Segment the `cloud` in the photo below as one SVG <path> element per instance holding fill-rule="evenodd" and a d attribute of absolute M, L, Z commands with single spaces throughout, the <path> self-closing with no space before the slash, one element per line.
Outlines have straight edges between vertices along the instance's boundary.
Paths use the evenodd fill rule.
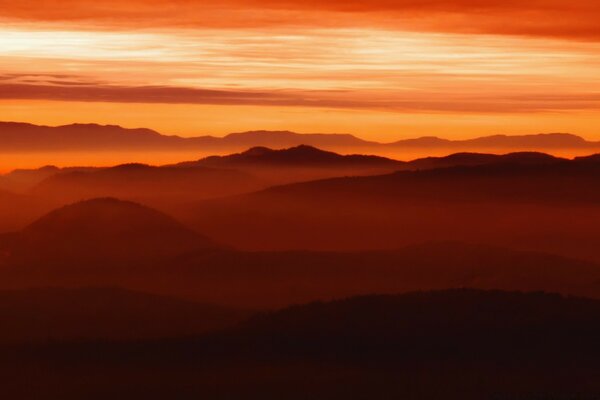
<path fill-rule="evenodd" d="M 476 113 L 481 112 L 510 113 L 600 109 L 600 93 L 542 94 L 532 94 L 487 96 L 462 94 L 452 94 L 442 98 L 435 93 L 419 91 L 393 94 L 374 91 L 367 92 L 357 91 L 329 90 L 328 91 L 289 89 L 267 91 L 245 90 L 223 90 L 160 86 L 124 86 L 90 83 L 82 84 L 80 80 L 72 83 L 54 82 L 39 84 L 17 83 L 0 83 L 0 99 L 56 100 L 60 101 L 165 104 L 245 105 L 331 108 L 377 110 L 401 112 L 431 112 Z"/>
<path fill-rule="evenodd" d="M 201 0 L 49 0 L 41 2 L 37 0 L 0 0 L 0 9 L 4 18 L 38 22 L 69 22 L 87 26 L 154 27 L 234 28 L 238 27 L 271 28 L 296 26 L 301 27 L 373 27 L 403 30 L 518 35 L 552 37 L 583 40 L 600 40 L 600 3 L 596 0 L 531 0 L 527 1 L 505 0 L 430 0 L 426 1 L 404 0 L 227 0 L 212 2 Z"/>

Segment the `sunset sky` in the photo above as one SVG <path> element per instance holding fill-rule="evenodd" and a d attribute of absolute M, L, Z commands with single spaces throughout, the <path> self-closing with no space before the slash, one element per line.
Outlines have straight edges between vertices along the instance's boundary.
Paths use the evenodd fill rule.
<path fill-rule="evenodd" d="M 596 0 L 453 0 L 362 0 L 329 1 L 307 0 L 228 0 L 211 2 L 191 0 L 0 0 L 0 119 L 54 125 L 81 122 L 120 124 L 127 127 L 150 127 L 165 133 L 188 136 L 260 129 L 285 129 L 303 132 L 349 132 L 365 138 L 381 141 L 426 135 L 461 138 L 501 133 L 569 132 L 600 140 L 600 3 Z"/>

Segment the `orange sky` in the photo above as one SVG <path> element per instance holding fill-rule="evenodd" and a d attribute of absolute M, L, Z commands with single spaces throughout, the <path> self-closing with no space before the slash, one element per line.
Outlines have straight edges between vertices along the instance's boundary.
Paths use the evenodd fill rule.
<path fill-rule="evenodd" d="M 593 139 L 600 139 L 600 4 L 596 1 L 516 1 L 438 0 L 419 2 L 406 0 L 340 1 L 292 0 L 224 0 L 207 6 L 205 1 L 183 0 L 45 0 L 0 1 L 0 119 L 55 125 L 76 122 L 116 123 L 129 127 L 146 126 L 168 133 L 185 135 L 216 134 L 255 129 L 287 129 L 305 132 L 350 132 L 369 139 L 386 140 L 423 135 L 463 138 L 498 133 L 572 132 Z"/>

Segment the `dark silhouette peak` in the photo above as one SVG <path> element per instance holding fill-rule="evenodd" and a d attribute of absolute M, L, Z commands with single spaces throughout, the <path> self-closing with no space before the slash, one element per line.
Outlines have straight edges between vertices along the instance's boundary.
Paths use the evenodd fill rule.
<path fill-rule="evenodd" d="M 258 157 L 263 156 L 267 154 L 269 154 L 275 151 L 275 150 L 262 146 L 257 146 L 249 149 L 244 152 L 240 153 L 243 155 L 251 157 Z"/>
<path fill-rule="evenodd" d="M 327 154 L 339 156 L 339 154 L 332 152 L 319 149 L 313 146 L 308 145 L 304 144 L 300 144 L 302 145 L 294 146 L 283 151 L 288 153 L 305 154 Z"/>
<path fill-rule="evenodd" d="M 113 198 L 97 198 L 79 202 L 65 206 L 51 212 L 30 225 L 26 230 L 30 231 L 64 233 L 71 231 L 75 233 L 81 233 L 85 230 L 97 232 L 104 231 L 109 232 L 142 230 L 146 229 L 159 230 L 185 230 L 185 228 L 170 217 L 150 208 L 133 202 L 120 200 Z"/>
<path fill-rule="evenodd" d="M 63 259 L 68 259 L 72 256 L 100 259 L 108 257 L 135 258 L 176 254 L 212 246 L 209 240 L 189 229 L 171 217 L 148 207 L 132 202 L 119 200 L 114 198 L 96 198 L 64 206 L 49 213 L 27 227 L 21 234 L 21 250 L 42 254 L 52 254 Z"/>
<path fill-rule="evenodd" d="M 498 159 L 498 156 L 494 154 L 483 153 L 465 152 L 457 152 L 459 153 L 454 153 L 447 156 L 439 157 L 427 157 L 420 159 L 414 160 L 413 163 L 430 163 L 433 165 L 439 164 L 458 165 L 465 165 L 485 163 L 491 162 Z"/>
<path fill-rule="evenodd" d="M 342 159 L 345 157 L 341 155 L 333 152 L 322 150 L 312 146 L 303 144 L 296 146 L 276 151 L 271 155 L 276 155 L 282 158 L 301 161 L 304 160 L 308 161 L 319 160 L 324 161 Z"/>
<path fill-rule="evenodd" d="M 254 147 L 244 152 L 240 153 L 241 156 L 265 158 L 266 157 L 275 157 L 283 159 L 288 158 L 288 159 L 293 158 L 297 159 L 301 158 L 305 158 L 309 161 L 316 157 L 341 158 L 342 156 L 336 153 L 322 150 L 310 145 L 303 144 L 283 149 L 271 149 L 267 147 L 261 146 Z"/>
<path fill-rule="evenodd" d="M 115 170 L 131 171 L 140 170 L 145 170 L 153 167 L 147 164 L 139 163 L 127 163 L 125 164 L 121 164 L 110 168 L 110 169 Z"/>
<path fill-rule="evenodd" d="M 221 156 L 212 156 L 193 161 L 179 163 L 171 166 L 179 169 L 184 168 L 205 168 L 243 172 L 253 176 L 265 183 L 261 189 L 273 185 L 330 178 L 337 176 L 352 176 L 373 175 L 394 172 L 406 163 L 382 157 L 367 155 L 343 155 L 306 144 L 300 144 L 293 146 L 286 146 L 280 149 L 263 146 L 252 147 L 245 151 Z"/>
<path fill-rule="evenodd" d="M 475 166 L 493 164 L 537 165 L 544 165 L 567 161 L 566 159 L 559 158 L 545 153 L 537 152 L 514 152 L 501 155 L 484 153 L 461 152 L 442 157 L 428 157 L 412 161 L 408 164 L 420 169 L 425 169 L 449 167 L 460 166 Z"/>

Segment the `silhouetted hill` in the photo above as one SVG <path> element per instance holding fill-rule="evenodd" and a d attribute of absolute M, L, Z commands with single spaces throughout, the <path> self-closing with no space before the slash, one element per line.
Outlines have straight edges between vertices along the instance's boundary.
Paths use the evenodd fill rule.
<path fill-rule="evenodd" d="M 342 176 L 349 176 L 376 175 L 396 171 L 406 163 L 386 158 L 369 155 L 342 155 L 332 152 L 305 145 L 277 150 L 264 147 L 254 147 L 244 152 L 225 156 L 212 156 L 195 161 L 176 164 L 180 167 L 199 166 L 215 168 L 230 168 L 240 170 L 262 178 L 272 184 L 288 183 Z"/>
<path fill-rule="evenodd" d="M 499 163 L 526 165 L 537 165 L 554 164 L 566 161 L 566 159 L 555 157 L 544 153 L 532 152 L 520 152 L 516 153 L 510 153 L 501 155 L 495 154 L 471 153 L 456 153 L 442 157 L 428 157 L 411 161 L 407 163 L 405 169 L 428 169 L 443 168 L 459 166 L 474 166 Z"/>
<path fill-rule="evenodd" d="M 25 386 L 27 394 L 61 394 L 61 398 L 105 398 L 124 393 L 133 398 L 198 397 L 206 398 L 295 399 L 318 398 L 336 399 L 401 398 L 474 400 L 500 398 L 534 398 L 567 399 L 577 392 L 577 398 L 592 399 L 600 392 L 597 337 L 600 333 L 600 301 L 539 293 L 484 292 L 470 289 L 386 296 L 370 296 L 298 306 L 258 317 L 227 332 L 180 340 L 118 344 L 104 343 L 51 345 L 24 350 L 14 349 L 6 353 L 0 366 L 7 379 L 4 389 L 9 393 L 22 382 L 33 379 L 37 384 Z"/>
<path fill-rule="evenodd" d="M 192 163 L 198 165 L 214 167 L 263 166 L 288 166 L 311 167 L 350 167 L 354 166 L 371 167 L 378 167 L 397 168 L 405 163 L 398 161 L 382 157 L 366 155 L 341 155 L 333 152 L 321 150 L 312 146 L 304 145 L 299 146 L 278 150 L 262 147 L 254 147 L 244 152 L 225 156 L 216 156 L 208 157 Z M 182 163 L 181 165 L 189 165 L 189 163 Z"/>
<path fill-rule="evenodd" d="M 103 197 L 107 196 L 147 203 L 153 206 L 167 202 L 187 202 L 206 198 L 237 194 L 264 188 L 266 185 L 250 174 L 229 169 L 220 169 L 197 166 L 176 168 L 172 167 L 157 167 L 141 164 L 125 164 L 108 168 L 100 168 L 89 170 L 66 171 L 54 174 L 43 180 L 32 189 L 32 193 L 65 202 L 70 202 L 88 198 Z"/>
<path fill-rule="evenodd" d="M 248 316 L 249 312 L 237 310 L 115 288 L 87 287 L 74 289 L 54 288 L 42 288 L 14 291 L 0 291 L 0 323 L 4 328 L 0 332 L 0 344 L 57 341 L 65 342 L 75 340 L 136 340 L 188 336 L 231 326 Z"/>
<path fill-rule="evenodd" d="M 21 262 L 27 262 L 43 271 L 44 263 L 71 262 L 76 259 L 80 268 L 85 268 L 87 263 L 97 264 L 110 259 L 132 259 L 170 256 L 213 246 L 210 241 L 182 225 L 169 216 L 135 203 L 108 198 L 83 201 L 57 209 L 42 217 L 17 234 L 13 246 L 6 250 L 9 256 Z"/>

